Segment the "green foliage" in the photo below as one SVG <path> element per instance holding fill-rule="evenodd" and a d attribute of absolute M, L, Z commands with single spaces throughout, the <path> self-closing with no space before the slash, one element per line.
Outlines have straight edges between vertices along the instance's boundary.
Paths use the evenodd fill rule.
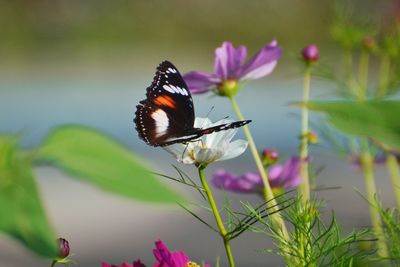
<path fill-rule="evenodd" d="M 353 266 L 354 263 L 362 261 L 366 257 L 375 251 L 365 251 L 359 250 L 357 245 L 362 242 L 371 241 L 368 237 L 369 231 L 367 230 L 355 231 L 343 237 L 341 229 L 336 220 L 333 214 L 329 224 L 324 223 L 321 217 L 317 204 L 310 203 L 305 207 L 298 197 L 293 204 L 282 213 L 286 221 L 292 225 L 291 240 L 285 240 L 280 231 L 276 231 L 271 225 L 270 221 L 265 220 L 260 216 L 256 216 L 264 226 L 264 228 L 253 228 L 254 231 L 263 232 L 271 236 L 276 242 L 278 249 L 266 249 L 265 252 L 273 252 L 283 256 L 285 258 L 287 266 Z M 259 214 L 255 210 L 254 214 Z"/>
<path fill-rule="evenodd" d="M 330 29 L 330 33 L 333 39 L 344 49 L 348 50 L 361 47 L 362 39 L 366 36 L 375 34 L 376 30 L 372 27 L 372 23 L 367 21 L 355 21 L 355 15 L 356 13 L 353 7 L 349 6 L 345 7 L 338 4 L 334 10 L 334 14 Z"/>
<path fill-rule="evenodd" d="M 379 210 L 384 224 L 384 231 L 385 239 L 387 242 L 392 263 L 396 266 L 400 266 L 400 214 L 399 210 L 395 208 L 389 209 L 384 209 L 381 205 L 377 205 Z"/>
<path fill-rule="evenodd" d="M 30 250 L 42 256 L 49 257 L 56 257 L 58 250 L 56 238 L 44 212 L 35 181 L 33 175 L 31 162 L 18 151 L 16 138 L 1 136 L 0 141 L 0 230 L 23 243 Z"/>
<path fill-rule="evenodd" d="M 381 100 L 383 101 L 372 100 L 374 101 L 357 102 L 347 101 L 323 102 L 310 102 L 306 104 L 309 109 L 327 114 L 328 118 L 332 124 L 344 132 L 365 137 L 369 137 L 382 144 L 391 148 L 399 150 L 400 148 L 400 121 L 398 118 L 398 114 L 400 114 L 400 101 Z"/>
<path fill-rule="evenodd" d="M 51 163 L 77 178 L 91 183 L 108 191 L 143 201 L 169 203 L 178 201 L 182 201 L 182 197 L 161 184 L 137 157 L 107 136 L 95 130 L 81 126 L 73 126 L 71 125 L 58 128 L 51 132 L 39 149 L 36 157 L 39 162 Z"/>

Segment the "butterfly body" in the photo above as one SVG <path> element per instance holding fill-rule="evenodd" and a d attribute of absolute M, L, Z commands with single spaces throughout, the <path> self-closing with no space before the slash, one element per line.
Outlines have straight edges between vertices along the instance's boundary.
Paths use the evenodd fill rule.
<path fill-rule="evenodd" d="M 240 121 L 219 125 L 204 129 L 194 127 L 195 115 L 193 101 L 189 90 L 181 75 L 175 66 L 168 61 L 164 61 L 158 66 L 156 74 L 152 83 L 146 90 L 146 99 L 140 101 L 136 111 L 134 121 L 139 137 L 151 146 L 167 146 L 176 143 L 186 143 L 197 139 L 204 135 L 219 131 L 240 127 L 251 121 Z"/>

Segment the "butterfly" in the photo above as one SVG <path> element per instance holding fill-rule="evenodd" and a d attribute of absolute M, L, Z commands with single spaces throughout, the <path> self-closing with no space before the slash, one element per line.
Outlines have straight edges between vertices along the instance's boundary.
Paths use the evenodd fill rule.
<path fill-rule="evenodd" d="M 134 121 L 139 137 L 149 145 L 154 146 L 166 146 L 178 143 L 186 143 L 194 141 L 204 135 L 216 132 L 240 127 L 251 122 L 251 120 L 238 121 L 219 125 L 203 129 L 194 127 L 195 116 L 192 96 L 184 80 L 176 67 L 170 61 L 164 61 L 158 66 L 156 74 L 152 83 L 146 90 L 146 99 L 140 101 L 136 111 Z"/>

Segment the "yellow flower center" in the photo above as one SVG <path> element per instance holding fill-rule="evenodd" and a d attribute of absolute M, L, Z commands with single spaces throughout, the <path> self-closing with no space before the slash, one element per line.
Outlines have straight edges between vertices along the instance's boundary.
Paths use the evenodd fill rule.
<path fill-rule="evenodd" d="M 218 87 L 218 91 L 217 93 L 222 96 L 230 96 L 228 97 L 234 96 L 239 89 L 237 80 L 225 80 L 227 81 L 223 81 Z"/>
<path fill-rule="evenodd" d="M 200 267 L 200 265 L 199 265 L 194 262 L 191 261 L 189 262 L 184 266 L 187 267 Z"/>

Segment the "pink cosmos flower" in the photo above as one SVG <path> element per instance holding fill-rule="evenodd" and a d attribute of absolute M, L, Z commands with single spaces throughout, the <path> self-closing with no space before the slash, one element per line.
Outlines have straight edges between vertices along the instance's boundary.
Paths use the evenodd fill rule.
<path fill-rule="evenodd" d="M 126 263 L 127 262 L 120 264 L 122 265 L 109 265 L 109 264 L 104 262 L 102 263 L 102 267 L 147 267 L 139 260 L 134 261 L 132 264 Z"/>
<path fill-rule="evenodd" d="M 157 261 L 154 265 L 154 267 L 200 267 L 200 266 L 190 260 L 188 256 L 182 251 L 176 251 L 170 252 L 163 242 L 159 240 L 154 244 L 156 244 L 156 248 L 152 250 Z M 205 267 L 209 267 L 211 266 L 207 263 L 203 266 Z"/>
<path fill-rule="evenodd" d="M 242 175 L 237 176 L 223 169 L 219 169 L 214 174 L 212 181 L 213 185 L 218 188 L 239 193 L 262 193 L 264 187 L 261 176 L 258 172 L 248 172 Z M 294 156 L 287 160 L 284 164 L 276 164 L 269 168 L 268 175 L 270 184 L 273 189 L 278 189 L 282 188 L 287 189 L 295 188 L 301 183 L 302 179 L 300 175 L 300 157 Z"/>
<path fill-rule="evenodd" d="M 170 251 L 161 240 L 155 242 L 156 247 L 153 251 L 156 261 L 152 267 L 201 267 L 194 262 L 190 261 L 189 257 L 182 251 Z M 110 265 L 104 262 L 102 263 L 102 267 L 147 267 L 139 260 L 137 260 L 131 264 L 127 263 L 123 263 L 120 265 Z M 207 262 L 203 267 L 211 267 Z"/>
<path fill-rule="evenodd" d="M 247 56 L 247 50 L 245 46 L 240 46 L 236 48 L 229 42 L 225 42 L 215 50 L 214 71 L 213 73 L 209 73 L 194 71 L 188 73 L 184 75 L 184 79 L 192 93 L 204 93 L 210 91 L 220 90 L 219 94 L 225 95 L 220 91 L 227 88 L 230 89 L 237 87 L 237 83 L 242 81 L 258 79 L 271 73 L 276 65 L 282 53 L 282 49 L 278 45 L 277 41 L 275 39 L 262 48 L 249 60 L 245 64 L 245 60 Z"/>

